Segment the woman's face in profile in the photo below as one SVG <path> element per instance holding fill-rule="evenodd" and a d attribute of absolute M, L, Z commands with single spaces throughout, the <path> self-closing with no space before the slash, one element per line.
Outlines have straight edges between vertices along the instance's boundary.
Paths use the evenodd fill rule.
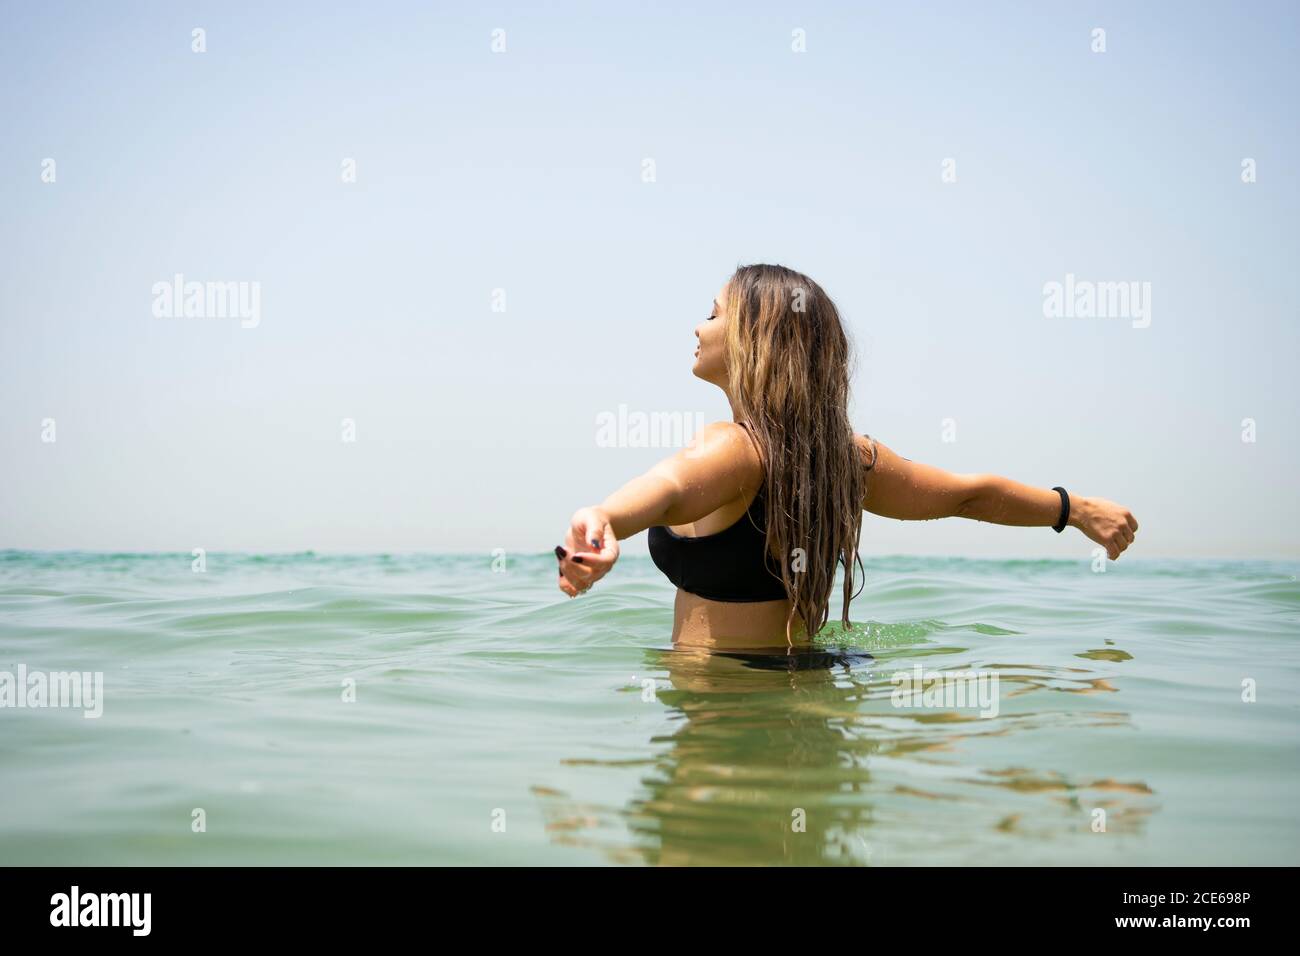
<path fill-rule="evenodd" d="M 720 387 L 725 387 L 727 380 L 727 373 L 725 357 L 725 334 L 727 295 L 727 284 L 723 285 L 711 307 L 710 317 L 696 326 L 695 333 L 699 343 L 692 372 L 695 376 Z"/>

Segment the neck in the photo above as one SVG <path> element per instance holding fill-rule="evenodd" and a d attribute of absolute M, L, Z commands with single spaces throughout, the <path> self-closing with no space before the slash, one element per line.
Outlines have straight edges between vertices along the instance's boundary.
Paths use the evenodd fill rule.
<path fill-rule="evenodd" d="M 739 422 L 739 419 L 735 403 L 729 391 L 723 388 L 724 394 L 725 394 L 730 408 L 733 421 Z"/>

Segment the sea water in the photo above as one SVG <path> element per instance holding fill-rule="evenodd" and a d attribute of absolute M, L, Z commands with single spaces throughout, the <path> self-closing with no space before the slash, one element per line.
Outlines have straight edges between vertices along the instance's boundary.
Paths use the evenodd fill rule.
<path fill-rule="evenodd" d="M 0 864 L 825 864 L 1300 864 L 1300 588 L 1297 562 L 1119 560 L 1097 572 L 1090 562 L 870 557 L 850 628 L 830 627 L 813 654 L 700 654 L 671 648 L 672 589 L 645 556 L 628 554 L 590 593 L 570 600 L 556 588 L 554 555 L 236 555 L 47 553 L 0 551 L 0 686 L 0 803 Z M 985 706 L 941 693 L 966 675 L 979 682 Z M 74 687 L 98 699 L 73 701 Z"/>

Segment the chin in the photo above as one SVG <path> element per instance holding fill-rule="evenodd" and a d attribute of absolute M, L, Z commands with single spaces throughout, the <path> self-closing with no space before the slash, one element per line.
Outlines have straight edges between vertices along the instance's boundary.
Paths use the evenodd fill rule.
<path fill-rule="evenodd" d="M 692 374 L 696 377 L 708 383 L 718 385 L 717 375 L 712 374 L 710 370 L 701 365 L 698 358 L 692 368 Z"/>

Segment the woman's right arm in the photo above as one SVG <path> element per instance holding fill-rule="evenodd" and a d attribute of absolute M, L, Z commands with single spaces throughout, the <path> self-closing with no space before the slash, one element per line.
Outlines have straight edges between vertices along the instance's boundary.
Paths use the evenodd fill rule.
<path fill-rule="evenodd" d="M 691 444 L 609 495 L 600 505 L 582 508 L 573 515 L 563 546 L 555 551 L 559 560 L 560 588 L 572 596 L 586 590 L 612 567 L 618 556 L 618 541 L 657 525 L 689 524 L 706 516 L 756 486 L 762 477 L 761 463 L 744 428 L 732 422 L 718 422 L 701 429 Z"/>

